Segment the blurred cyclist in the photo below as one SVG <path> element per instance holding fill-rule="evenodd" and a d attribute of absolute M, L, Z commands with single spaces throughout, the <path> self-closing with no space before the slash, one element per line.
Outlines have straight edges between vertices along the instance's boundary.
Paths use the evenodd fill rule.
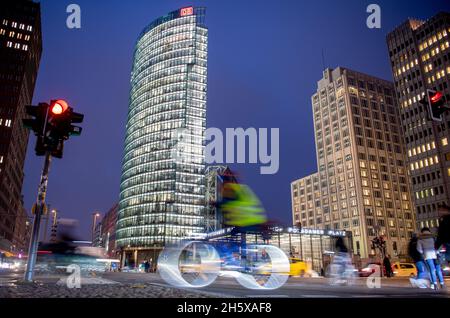
<path fill-rule="evenodd" d="M 342 237 L 338 237 L 336 241 L 335 246 L 336 253 L 331 264 L 329 266 L 328 270 L 328 275 L 331 279 L 331 284 L 345 283 L 347 284 L 353 282 L 351 281 L 355 276 L 354 267 L 351 262 L 351 258 L 349 254 L 348 248 L 346 246 Z"/>

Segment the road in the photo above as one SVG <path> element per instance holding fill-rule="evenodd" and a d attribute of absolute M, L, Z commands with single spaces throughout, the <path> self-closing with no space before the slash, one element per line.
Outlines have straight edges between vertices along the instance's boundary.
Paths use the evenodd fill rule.
<path fill-rule="evenodd" d="M 450 289 L 435 291 L 428 289 L 418 289 L 412 287 L 407 279 L 400 278 L 382 279 L 380 288 L 368 288 L 364 278 L 359 278 L 353 286 L 330 286 L 325 278 L 307 278 L 291 277 L 284 286 L 276 290 L 252 290 L 244 288 L 232 278 L 227 278 L 219 277 L 213 284 L 205 288 L 197 289 L 185 289 L 186 293 L 202 292 L 214 297 L 287 298 L 395 298 L 424 297 L 433 298 L 450 297 Z M 82 284 L 104 284 L 111 295 L 111 291 L 120 286 L 150 286 L 166 288 L 171 286 L 164 282 L 157 273 L 132 273 L 107 272 L 91 276 L 82 281 Z M 0 272 L 0 291 L 3 286 L 13 285 L 19 283 L 22 277 L 22 273 L 18 272 Z M 60 275 L 37 275 L 35 279 L 46 284 L 53 285 L 62 280 Z M 450 284 L 450 280 L 446 280 L 448 287 Z"/>
<path fill-rule="evenodd" d="M 422 289 L 412 288 L 408 279 L 400 278 L 394 278 L 390 279 L 384 278 L 381 281 L 381 288 L 371 288 L 367 287 L 366 278 L 359 278 L 353 286 L 330 286 L 325 278 L 309 278 L 291 277 L 284 286 L 276 290 L 250 290 L 243 287 L 231 278 L 223 278 L 219 277 L 213 284 L 200 290 L 219 296 L 244 297 L 287 297 L 291 298 L 356 297 L 398 297 L 402 298 L 407 297 L 450 297 L 450 290 L 435 291 L 428 289 Z M 169 286 L 156 274 L 152 273 L 148 274 L 140 273 L 103 273 L 101 277 L 121 283 L 140 283 L 144 282 L 166 286 Z M 450 279 L 446 281 L 448 287 Z"/>

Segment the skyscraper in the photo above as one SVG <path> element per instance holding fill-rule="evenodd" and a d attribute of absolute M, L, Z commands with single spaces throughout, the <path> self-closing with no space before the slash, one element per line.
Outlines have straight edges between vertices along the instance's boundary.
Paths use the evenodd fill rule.
<path fill-rule="evenodd" d="M 424 96 L 427 89 L 434 89 L 442 92 L 446 97 L 448 104 L 450 100 L 450 13 L 440 13 L 426 21 L 409 19 L 387 35 L 387 42 L 395 86 L 404 137 L 407 149 L 409 169 L 411 177 L 413 195 L 415 203 L 418 226 L 422 227 L 437 228 L 438 224 L 440 206 L 450 205 L 450 114 L 444 114 L 442 123 L 429 121 L 427 107 L 419 102 Z"/>
<path fill-rule="evenodd" d="M 26 0 L 7 0 L 0 2 L 0 216 L 0 238 L 10 242 L 14 241 L 16 218 L 21 215 L 23 226 L 27 220 L 23 213 L 21 192 L 24 175 L 23 171 L 29 133 L 22 124 L 22 119 L 26 117 L 25 106 L 31 104 L 42 50 L 40 11 L 40 4 Z"/>
<path fill-rule="evenodd" d="M 374 237 L 383 235 L 388 242 L 387 251 L 392 255 L 406 255 L 408 241 L 415 228 L 415 221 L 412 209 L 411 195 L 406 167 L 405 149 L 400 129 L 398 110 L 396 109 L 394 87 L 391 82 L 344 68 L 339 67 L 333 70 L 325 69 L 323 78 L 318 82 L 317 92 L 312 97 L 318 169 L 317 173 L 291 183 L 293 211 L 293 222 L 317 228 L 351 230 L 353 235 L 353 251 L 365 258 L 374 253 L 371 242 Z"/>
<path fill-rule="evenodd" d="M 130 252 L 134 254 L 134 261 L 153 254 L 154 250 L 194 233 L 204 231 L 205 197 L 205 179 L 204 136 L 206 124 L 207 56 L 207 29 L 205 25 L 205 8 L 186 7 L 172 12 L 155 20 L 146 27 L 139 37 L 135 48 L 131 80 L 131 86 L 122 171 L 119 211 L 116 236 L 117 246 L 123 250 L 127 259 Z"/>

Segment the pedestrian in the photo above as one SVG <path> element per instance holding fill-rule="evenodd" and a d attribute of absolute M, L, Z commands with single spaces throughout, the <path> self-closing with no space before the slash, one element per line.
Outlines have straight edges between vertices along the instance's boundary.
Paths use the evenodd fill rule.
<path fill-rule="evenodd" d="M 417 250 L 422 256 L 427 266 L 430 273 L 431 283 L 430 288 L 437 290 L 437 280 L 438 278 L 442 289 L 444 286 L 444 281 L 442 272 L 441 267 L 438 261 L 438 257 L 437 252 L 435 248 L 435 240 L 429 228 L 425 227 L 421 229 L 421 234 L 418 241 L 417 246 Z"/>
<path fill-rule="evenodd" d="M 150 258 L 149 263 L 149 272 L 153 272 L 153 266 L 152 268 L 153 262 L 152 258 Z"/>
<path fill-rule="evenodd" d="M 383 265 L 385 270 L 386 276 L 387 277 L 389 278 L 392 277 L 392 269 L 390 260 L 390 256 L 386 254 L 383 260 Z"/>
<path fill-rule="evenodd" d="M 144 269 L 146 274 L 147 273 L 149 272 L 150 264 L 148 260 L 146 260 L 144 264 Z"/>
<path fill-rule="evenodd" d="M 335 244 L 336 252 L 341 253 L 348 253 L 348 250 L 346 246 L 345 245 L 344 241 L 342 237 L 338 237 Z"/>
<path fill-rule="evenodd" d="M 409 243 L 408 248 L 408 253 L 411 258 L 415 264 L 415 265 L 417 269 L 417 275 L 416 279 L 424 279 L 428 278 L 427 272 L 425 267 L 425 263 L 422 255 L 417 249 L 418 238 L 416 233 L 413 233 L 413 234 Z"/>

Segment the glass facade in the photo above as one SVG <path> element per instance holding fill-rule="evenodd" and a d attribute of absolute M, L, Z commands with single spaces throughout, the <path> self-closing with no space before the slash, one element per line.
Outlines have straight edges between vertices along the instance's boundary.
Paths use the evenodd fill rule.
<path fill-rule="evenodd" d="M 351 250 L 353 245 L 353 240 L 352 233 L 347 231 L 335 230 L 305 229 L 300 231 L 292 228 L 281 229 L 271 235 L 270 240 L 264 240 L 261 233 L 254 232 L 250 232 L 245 235 L 245 240 L 246 244 L 267 244 L 275 246 L 279 248 L 289 257 L 299 258 L 309 264 L 313 270 L 319 273 L 329 264 L 329 256 L 335 252 L 335 243 L 337 237 L 342 237 L 346 246 Z M 228 242 L 236 242 L 240 243 L 242 239 L 240 234 L 232 235 L 222 231 L 215 232 L 220 234 L 214 237 L 214 233 L 209 233 L 211 241 Z"/>
<path fill-rule="evenodd" d="M 118 248 L 135 248 L 160 247 L 183 238 L 195 232 L 202 232 L 204 228 L 205 198 L 205 181 L 204 136 L 206 123 L 207 69 L 207 29 L 204 24 L 205 9 L 189 7 L 174 11 L 156 20 L 144 29 L 139 38 L 136 45 L 131 76 L 131 86 L 122 171 L 119 210 L 116 238 Z"/>

